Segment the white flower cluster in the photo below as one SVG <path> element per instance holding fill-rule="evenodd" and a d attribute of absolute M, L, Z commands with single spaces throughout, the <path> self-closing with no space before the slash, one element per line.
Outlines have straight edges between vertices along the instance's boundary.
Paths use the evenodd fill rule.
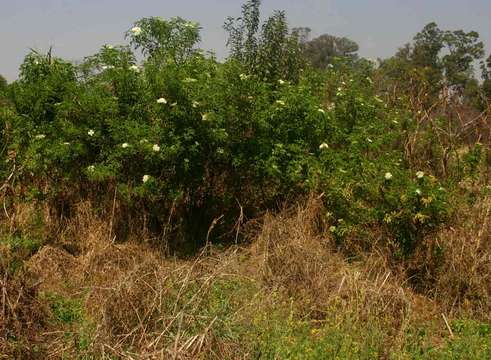
<path fill-rule="evenodd" d="M 329 147 L 327 143 L 322 143 L 319 147 L 320 150 L 328 149 Z"/>
<path fill-rule="evenodd" d="M 142 31 L 141 27 L 137 26 L 134 27 L 130 30 L 133 35 L 135 36 L 139 36 L 142 32 Z"/>
<path fill-rule="evenodd" d="M 165 98 L 161 97 L 162 98 L 157 99 L 157 103 L 162 104 L 167 104 L 167 100 Z"/>
<path fill-rule="evenodd" d="M 199 25 L 198 23 L 190 21 L 191 22 L 186 22 L 184 25 L 184 27 L 188 28 L 193 29 L 197 28 Z"/>

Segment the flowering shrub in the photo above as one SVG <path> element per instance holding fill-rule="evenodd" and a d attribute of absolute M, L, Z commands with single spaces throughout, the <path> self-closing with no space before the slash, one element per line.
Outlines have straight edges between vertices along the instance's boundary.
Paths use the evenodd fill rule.
<path fill-rule="evenodd" d="M 177 63 L 182 63 L 191 57 L 194 53 L 193 46 L 200 41 L 199 30 L 199 24 L 191 21 L 187 21 L 179 17 L 166 20 L 156 17 L 144 18 L 136 22 L 134 27 L 129 30 L 126 35 L 130 38 L 130 43 L 137 49 L 141 49 L 142 53 L 156 60 L 162 61 L 163 59 Z"/>
<path fill-rule="evenodd" d="M 0 96 L 0 158 L 0 178 L 4 179 L 8 175 L 6 174 L 8 167 L 8 147 L 9 141 L 8 134 L 9 130 L 7 126 L 8 126 L 8 120 L 12 117 L 13 113 L 11 109 L 1 103 L 2 99 Z"/>
<path fill-rule="evenodd" d="M 103 201 L 114 187 L 120 199 L 140 214 L 149 214 L 158 227 L 178 208 L 178 223 L 198 229 L 199 233 L 188 236 L 202 239 L 212 220 L 223 215 L 223 234 L 233 225 L 240 210 L 251 216 L 293 197 L 310 192 L 324 192 L 332 232 L 340 241 L 354 231 L 370 224 L 381 224 L 391 230 L 404 252 L 409 251 L 419 237 L 442 221 L 445 212 L 444 194 L 435 178 L 426 176 L 416 177 L 404 162 L 401 145 L 403 115 L 388 108 L 384 101 L 375 96 L 370 78 L 370 67 L 348 68 L 342 64 L 320 73 L 306 68 L 294 81 L 249 71 L 250 66 L 233 57 L 223 64 L 195 48 L 199 35 L 199 25 L 182 19 L 145 18 L 137 22 L 127 33 L 131 45 L 145 56 L 140 65 L 130 47 L 107 45 L 77 67 L 53 56 L 30 53 L 21 67 L 20 79 L 12 85 L 9 107 L 2 106 L 2 135 L 20 167 L 17 180 L 36 190 L 35 194 L 55 200 L 91 196 L 93 201 Z"/>

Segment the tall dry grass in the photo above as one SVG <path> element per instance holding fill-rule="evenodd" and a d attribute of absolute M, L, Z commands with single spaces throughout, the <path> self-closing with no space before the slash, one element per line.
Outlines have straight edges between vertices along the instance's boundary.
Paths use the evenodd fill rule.
<path fill-rule="evenodd" d="M 334 243 L 323 221 L 324 209 L 320 199 L 314 196 L 277 214 L 268 214 L 243 228 L 251 244 L 220 249 L 208 244 L 194 259 L 173 258 L 136 238 L 119 244 L 108 220 L 95 215 L 89 204 L 81 202 L 73 216 L 47 245 L 25 261 L 25 271 L 12 276 L 3 266 L 0 287 L 0 308 L 3 316 L 0 321 L 0 352 L 12 357 L 59 359 L 63 358 L 180 359 L 244 359 L 257 357 L 256 343 L 277 317 L 291 316 L 314 329 L 327 326 L 337 329 L 349 323 L 350 329 L 364 329 L 369 324 L 377 327 L 379 343 L 374 343 L 381 359 L 405 348 L 410 330 L 424 326 L 431 329 L 436 346 L 452 332 L 451 325 L 452 318 L 467 317 L 489 321 L 490 299 L 490 197 L 467 208 L 467 216 L 425 242 L 413 258 L 404 263 L 394 261 L 388 249 L 373 247 L 369 253 L 359 253 L 356 259 L 347 258 Z M 80 301 L 83 316 L 79 322 L 67 324 L 53 321 L 52 306 L 46 293 Z M 16 215 L 18 231 L 32 230 L 33 208 L 25 208 Z M 413 280 L 414 274 L 421 274 L 417 284 Z M 22 341 L 13 343 L 11 333 Z"/>

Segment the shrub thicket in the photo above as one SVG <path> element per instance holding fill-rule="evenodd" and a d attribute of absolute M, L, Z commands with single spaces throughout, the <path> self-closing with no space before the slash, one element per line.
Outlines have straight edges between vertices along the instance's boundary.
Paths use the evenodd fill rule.
<path fill-rule="evenodd" d="M 141 18 L 125 34 L 129 45 L 107 45 L 78 64 L 34 51 L 25 56 L 18 80 L 0 87 L 0 353 L 12 358 L 254 358 L 464 358 L 490 358 L 490 197 L 491 133 L 488 99 L 491 63 L 482 64 L 484 84 L 472 77 L 472 61 L 483 57 L 477 32 L 443 31 L 431 23 L 394 57 L 379 63 L 358 57 L 354 41 L 326 34 L 308 42 L 309 28 L 289 30 L 284 12 L 276 12 L 261 25 L 258 0 L 250 0 L 243 6 L 241 18 L 228 18 L 224 27 L 229 34 L 230 57 L 222 62 L 199 48 L 200 25 L 181 18 Z M 194 252 L 193 258 L 168 256 Z"/>
<path fill-rule="evenodd" d="M 126 216 L 148 228 L 156 235 L 166 234 L 166 242 L 180 236 L 189 244 L 200 245 L 212 223 L 217 226 L 216 236 L 229 234 L 239 216 L 253 217 L 266 209 L 274 209 L 286 200 L 312 192 L 323 193 L 333 234 L 341 245 L 347 236 L 368 240 L 366 228 L 379 226 L 391 233 L 400 254 L 408 254 L 425 235 L 444 221 L 448 214 L 445 189 L 430 168 L 415 167 L 406 150 L 412 134 L 420 129 L 419 117 L 411 109 L 408 97 L 400 97 L 393 103 L 377 94 L 372 78 L 376 75 L 373 63 L 362 59 L 339 59 L 322 71 L 305 66 L 296 32 L 290 33 L 283 13 L 277 13 L 266 21 L 260 34 L 256 3 L 244 7 L 242 21 L 229 19 L 226 26 L 230 33 L 232 56 L 222 64 L 196 47 L 200 37 L 198 24 L 181 19 L 143 18 L 126 34 L 131 46 L 106 46 L 77 66 L 53 56 L 31 52 L 22 64 L 19 79 L 8 87 L 6 102 L 1 108 L 3 175 L 13 174 L 9 182 L 21 186 L 20 197 L 28 200 L 35 199 L 50 203 L 60 216 L 69 216 L 71 206 L 81 199 L 89 199 L 103 208 L 110 208 L 116 197 Z M 473 155 L 469 166 L 476 168 L 481 160 Z M 139 64 L 134 49 L 142 52 L 143 60 Z M 128 231 L 128 225 L 120 225 L 120 236 Z M 425 128 L 425 135 L 434 140 L 431 129 Z"/>

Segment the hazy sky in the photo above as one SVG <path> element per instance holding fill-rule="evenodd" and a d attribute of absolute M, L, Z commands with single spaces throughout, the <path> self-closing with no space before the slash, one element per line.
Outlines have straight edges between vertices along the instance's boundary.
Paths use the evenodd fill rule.
<path fill-rule="evenodd" d="M 55 55 L 71 60 L 79 60 L 94 53 L 105 43 L 112 44 L 125 43 L 123 34 L 134 21 L 142 17 L 153 16 L 169 17 L 178 16 L 199 22 L 203 28 L 201 48 L 215 50 L 219 58 L 226 54 L 225 44 L 226 35 L 221 25 L 228 15 L 239 16 L 242 0 L 96 0 L 0 0 L 0 72 L 10 81 L 17 77 L 18 68 L 30 47 L 43 51 L 53 44 Z M 262 0 L 262 17 L 267 16 L 275 9 L 286 10 L 290 26 L 307 26 L 313 29 L 313 36 L 325 33 L 346 36 L 359 43 L 361 55 L 373 58 L 390 56 L 402 45 L 407 42 L 428 22 L 435 21 L 443 29 L 454 29 L 475 30 L 479 32 L 489 51 L 491 47 L 491 0 L 295 0 Z"/>

